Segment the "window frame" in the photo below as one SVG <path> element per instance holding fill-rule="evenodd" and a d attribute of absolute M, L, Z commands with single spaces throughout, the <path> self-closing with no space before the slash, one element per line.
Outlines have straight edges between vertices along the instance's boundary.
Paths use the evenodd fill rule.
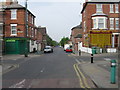
<path fill-rule="evenodd" d="M 107 26 L 107 17 L 93 17 L 92 19 L 93 21 L 93 28 L 91 29 L 108 29 Z M 99 19 L 103 19 L 103 28 L 99 28 Z M 96 23 L 96 27 L 94 27 L 95 26 L 94 23 Z M 94 22 L 95 21 L 97 22 Z"/>
<path fill-rule="evenodd" d="M 119 5 L 117 4 L 115 4 L 115 13 L 119 13 Z"/>
<path fill-rule="evenodd" d="M 11 9 L 11 20 L 17 19 L 17 9 Z M 15 16 L 14 17 L 14 15 L 15 15 Z"/>
<path fill-rule="evenodd" d="M 110 13 L 114 13 L 114 4 L 110 4 Z"/>
<path fill-rule="evenodd" d="M 119 18 L 115 18 L 115 28 L 116 30 L 119 30 L 120 26 L 119 28 L 119 25 L 120 21 L 119 21 L 120 19 Z M 117 24 L 118 25 L 118 27 L 116 28 Z M 116 23 L 117 20 L 118 22 L 119 23 Z"/>
<path fill-rule="evenodd" d="M 17 24 L 11 24 L 10 27 L 11 25 L 11 36 L 17 36 L 17 29 Z M 12 30 L 14 29 L 12 27 L 15 26 L 16 28 L 16 29 Z M 13 32 L 14 30 L 16 33 L 14 35 Z"/>
<path fill-rule="evenodd" d="M 102 9 L 103 5 L 101 4 L 96 4 L 96 12 L 98 13 L 103 12 L 103 7 Z M 101 5 L 99 9 L 98 6 L 100 5 Z"/>
<path fill-rule="evenodd" d="M 110 21 L 109 25 L 110 25 L 110 30 L 114 30 L 114 18 L 110 18 L 109 21 Z M 113 24 L 113 27 L 111 27 L 112 25 L 111 24 Z M 112 23 L 111 22 L 111 20 L 113 20 Z"/>

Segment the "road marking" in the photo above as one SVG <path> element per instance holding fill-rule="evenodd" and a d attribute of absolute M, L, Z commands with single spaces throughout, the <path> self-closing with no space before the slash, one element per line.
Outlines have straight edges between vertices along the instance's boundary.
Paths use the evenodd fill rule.
<path fill-rule="evenodd" d="M 26 79 L 23 79 L 22 81 L 9 87 L 10 88 L 23 88 L 25 84 Z"/>
<path fill-rule="evenodd" d="M 88 84 L 87 85 L 87 81 L 85 77 L 81 71 L 80 70 L 78 66 L 78 63 L 76 66 L 83 79 L 84 83 L 87 88 L 90 88 Z"/>
<path fill-rule="evenodd" d="M 19 68 L 19 66 L 20 65 L 16 64 L 14 65 L 5 71 L 2 71 L 2 76 L 4 74 L 17 68 Z"/>
<path fill-rule="evenodd" d="M 91 87 L 89 86 L 85 77 L 81 71 L 80 70 L 78 66 L 79 65 L 82 63 L 77 59 L 75 57 L 75 62 L 76 60 L 77 64 L 74 64 L 74 68 L 78 77 L 80 82 L 80 86 L 83 88 L 86 88 L 84 87 L 89 88 Z M 80 60 L 82 60 L 81 58 Z M 83 83 L 82 81 L 83 79 Z M 83 84 L 84 82 L 84 86 Z M 80 76 L 81 76 L 81 77 L 80 78 Z M 82 79 L 81 80 L 81 78 L 82 78 Z"/>
<path fill-rule="evenodd" d="M 75 59 L 78 64 L 81 64 L 79 60 L 77 59 Z"/>
<path fill-rule="evenodd" d="M 86 88 L 83 86 L 82 79 L 80 77 L 80 76 L 77 70 L 75 65 L 77 64 L 74 64 L 73 66 L 77 75 L 79 79 L 79 81 L 81 88 Z"/>
<path fill-rule="evenodd" d="M 104 58 L 104 60 L 108 61 L 112 60 L 109 58 Z"/>
<path fill-rule="evenodd" d="M 44 72 L 44 67 L 43 69 L 39 72 Z"/>

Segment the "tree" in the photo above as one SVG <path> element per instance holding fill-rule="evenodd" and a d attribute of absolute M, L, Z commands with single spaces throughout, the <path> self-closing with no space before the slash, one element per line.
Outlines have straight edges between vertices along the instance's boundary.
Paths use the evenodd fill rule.
<path fill-rule="evenodd" d="M 67 44 L 69 40 L 69 38 L 67 37 L 63 37 L 60 42 L 59 44 L 64 47 L 64 44 Z"/>
<path fill-rule="evenodd" d="M 47 35 L 46 40 L 47 41 L 47 45 L 52 46 L 57 46 L 58 44 L 59 43 L 53 40 L 52 39 L 49 35 Z"/>

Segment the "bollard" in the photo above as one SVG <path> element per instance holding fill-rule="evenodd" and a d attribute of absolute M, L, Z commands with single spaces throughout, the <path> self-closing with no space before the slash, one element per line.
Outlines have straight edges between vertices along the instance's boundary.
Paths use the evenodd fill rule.
<path fill-rule="evenodd" d="M 115 84 L 116 82 L 116 60 L 111 60 L 111 82 L 110 80 L 111 84 Z"/>
<path fill-rule="evenodd" d="M 24 53 L 25 57 L 28 57 L 27 47 L 26 49 L 25 47 L 25 55 Z"/>
<path fill-rule="evenodd" d="M 79 56 L 81 56 L 81 50 L 79 50 Z"/>
<path fill-rule="evenodd" d="M 91 63 L 93 63 L 93 54 L 91 54 Z"/>

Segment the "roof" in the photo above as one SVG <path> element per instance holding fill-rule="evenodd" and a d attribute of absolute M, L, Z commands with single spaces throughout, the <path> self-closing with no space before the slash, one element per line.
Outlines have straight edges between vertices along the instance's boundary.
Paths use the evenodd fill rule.
<path fill-rule="evenodd" d="M 82 38 L 82 34 L 78 34 L 75 38 Z"/>
<path fill-rule="evenodd" d="M 6 8 L 14 9 L 23 8 L 25 9 L 26 8 L 21 5 L 16 3 L 14 3 L 12 4 L 7 6 Z"/>
<path fill-rule="evenodd" d="M 15 2 L 10 5 L 3 7 L 6 9 L 26 9 L 26 7 L 25 7 L 21 5 L 16 2 Z M 32 13 L 32 11 L 31 13 L 28 9 L 26 10 L 30 13 L 35 17 L 34 13 L 33 15 Z"/>
<path fill-rule="evenodd" d="M 81 24 L 79 25 L 78 25 L 72 28 L 71 30 L 76 29 L 82 29 L 82 24 Z"/>
<path fill-rule="evenodd" d="M 103 13 L 96 13 L 91 16 L 109 16 Z"/>
<path fill-rule="evenodd" d="M 88 0 L 88 1 L 84 3 L 83 8 L 81 12 L 82 14 L 84 10 L 86 8 L 87 4 L 109 4 L 120 3 L 120 1 L 118 0 Z"/>
<path fill-rule="evenodd" d="M 89 0 L 86 2 L 119 2 L 119 0 Z"/>

